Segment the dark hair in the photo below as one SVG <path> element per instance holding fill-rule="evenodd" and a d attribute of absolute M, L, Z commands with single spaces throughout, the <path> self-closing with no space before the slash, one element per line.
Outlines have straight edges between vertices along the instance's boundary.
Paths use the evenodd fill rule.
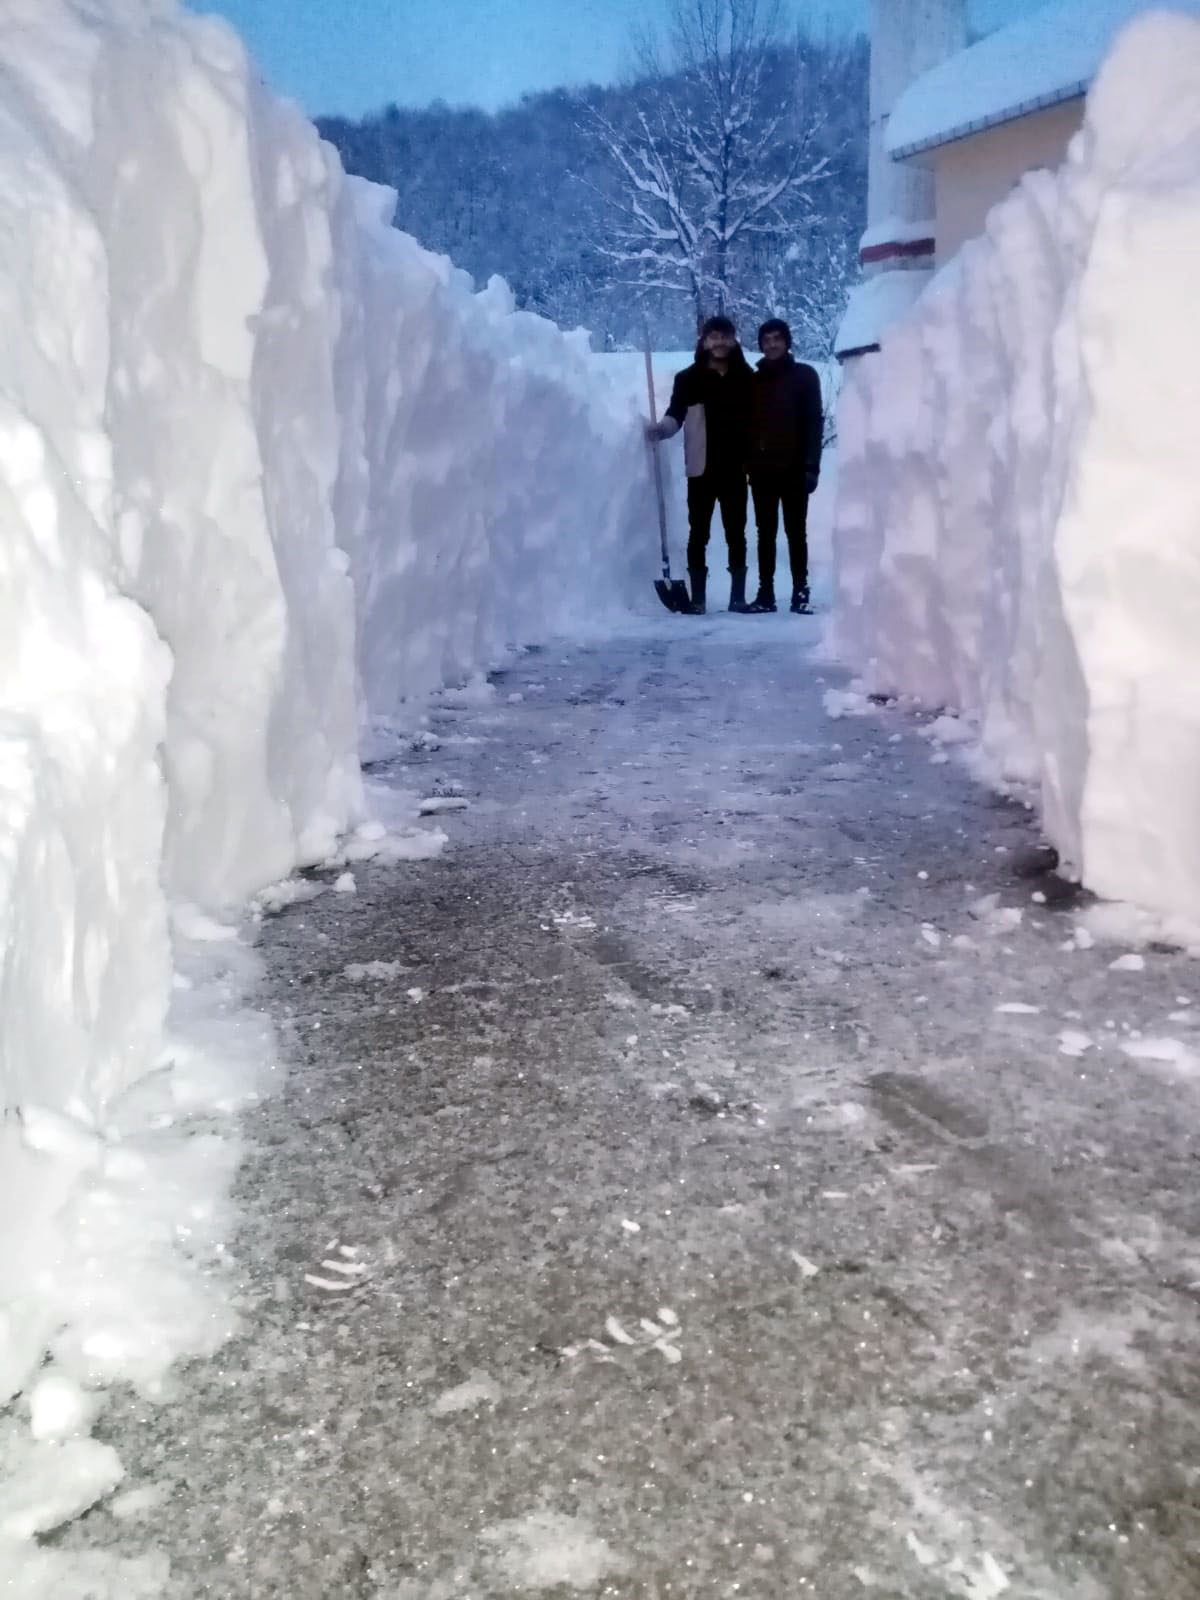
<path fill-rule="evenodd" d="M 776 317 L 767 320 L 761 325 L 758 331 L 758 348 L 762 350 L 765 337 L 769 334 L 774 333 L 781 334 L 786 342 L 786 346 L 789 351 L 792 349 L 793 341 L 791 330 L 787 322 L 780 318 Z"/>
<path fill-rule="evenodd" d="M 705 347 L 704 341 L 709 334 L 715 332 L 726 332 L 736 342 L 730 356 L 730 366 L 734 368 L 747 367 L 744 353 L 741 346 L 737 341 L 736 328 L 732 320 L 726 316 L 718 315 L 708 318 L 702 325 L 695 353 L 695 361 L 703 366 L 709 359 L 709 354 Z"/>
<path fill-rule="evenodd" d="M 701 327 L 699 337 L 701 343 L 711 333 L 722 332 L 736 339 L 736 328 L 734 322 L 728 317 L 724 315 L 714 315 L 705 320 Z"/>

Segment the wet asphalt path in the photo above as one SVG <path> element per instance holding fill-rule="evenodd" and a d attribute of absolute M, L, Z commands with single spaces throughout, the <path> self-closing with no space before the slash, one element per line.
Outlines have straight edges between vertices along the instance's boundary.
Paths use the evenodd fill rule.
<path fill-rule="evenodd" d="M 1152 952 L 1142 973 L 1112 973 L 1113 949 L 1065 949 L 1073 914 L 1032 900 L 1047 887 L 1016 872 L 1034 839 L 1026 812 L 973 787 L 896 711 L 830 720 L 822 693 L 842 679 L 804 661 L 798 620 L 714 617 L 589 647 L 547 647 L 497 679 L 491 703 L 437 709 L 426 739 L 375 775 L 398 787 L 470 802 L 438 819 L 451 843 L 436 861 L 356 869 L 358 891 L 291 908 L 265 926 L 263 944 L 291 1071 L 284 1094 L 252 1114 L 237 1254 L 246 1331 L 217 1361 L 191 1369 L 176 1403 L 156 1411 L 118 1400 L 102 1423 L 138 1481 L 168 1485 L 169 1499 L 151 1515 L 118 1523 L 102 1506 L 64 1536 L 69 1544 L 169 1552 L 174 1596 L 306 1600 L 498 1600 L 505 1596 L 882 1600 L 1192 1600 L 1200 1591 L 1199 1086 L 1123 1054 L 1124 1029 L 1189 1034 L 1165 1019 L 1198 984 L 1194 962 Z M 1060 1052 L 1064 1029 L 1096 1041 L 1080 1058 Z"/>

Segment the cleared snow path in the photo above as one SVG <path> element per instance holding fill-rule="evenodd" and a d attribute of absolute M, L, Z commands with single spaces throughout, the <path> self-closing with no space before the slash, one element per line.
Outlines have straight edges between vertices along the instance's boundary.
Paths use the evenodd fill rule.
<path fill-rule="evenodd" d="M 285 1095 L 251 1117 L 256 1153 L 242 1175 L 245 1336 L 184 1376 L 177 1401 L 158 1410 L 114 1402 L 99 1429 L 129 1464 L 124 1499 L 65 1531 L 57 1548 L 170 1555 L 172 1596 L 441 1600 L 532 1595 L 967 1600 L 1171 1600 L 1200 1591 L 1200 1252 L 1195 1131 L 1200 1124 L 1200 1031 L 1189 1021 L 1200 968 L 1170 952 L 1112 968 L 1123 947 L 1074 938 L 1075 912 L 1039 902 L 1048 885 L 1014 870 L 1033 841 L 1025 812 L 973 788 L 896 712 L 828 719 L 823 694 L 843 683 L 800 659 L 804 621 L 719 616 L 589 648 L 548 648 L 501 677 L 492 703 L 447 706 L 417 750 L 386 770 L 398 787 L 470 802 L 438 814 L 451 846 L 428 863 L 355 867 L 356 892 L 287 908 L 263 935 L 293 1068 Z"/>

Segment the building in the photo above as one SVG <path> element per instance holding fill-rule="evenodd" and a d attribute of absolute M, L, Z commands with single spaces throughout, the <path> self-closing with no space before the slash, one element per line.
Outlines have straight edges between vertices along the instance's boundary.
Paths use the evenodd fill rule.
<path fill-rule="evenodd" d="M 931 69 L 961 53 L 966 40 L 966 0 L 871 0 L 870 19 L 871 60 L 869 97 L 868 226 L 860 244 L 861 282 L 853 291 L 834 348 L 841 361 L 877 349 L 881 332 L 910 308 L 930 278 L 935 260 L 934 177 L 924 165 L 893 161 L 886 143 L 892 112 L 905 91 Z"/>
<path fill-rule="evenodd" d="M 867 231 L 861 243 L 862 283 L 854 290 L 836 345 L 842 360 L 877 350 L 885 329 L 907 312 L 934 271 L 983 230 L 989 212 L 1029 170 L 1060 165 L 1082 123 L 1086 92 L 1121 27 L 1155 0 L 1056 0 L 966 48 L 964 0 L 874 0 L 872 11 L 871 143 Z M 1200 14 L 1200 0 L 1164 0 L 1167 8 Z"/>

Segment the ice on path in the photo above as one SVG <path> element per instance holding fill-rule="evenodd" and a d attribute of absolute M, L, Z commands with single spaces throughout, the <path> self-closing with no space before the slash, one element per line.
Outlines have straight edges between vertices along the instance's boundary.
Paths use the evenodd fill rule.
<path fill-rule="evenodd" d="M 583 1519 L 543 1509 L 484 1529 L 481 1540 L 494 1551 L 494 1562 L 502 1577 L 520 1591 L 537 1591 L 562 1586 L 582 1590 L 592 1588 L 606 1578 L 620 1576 L 628 1565 Z"/>

